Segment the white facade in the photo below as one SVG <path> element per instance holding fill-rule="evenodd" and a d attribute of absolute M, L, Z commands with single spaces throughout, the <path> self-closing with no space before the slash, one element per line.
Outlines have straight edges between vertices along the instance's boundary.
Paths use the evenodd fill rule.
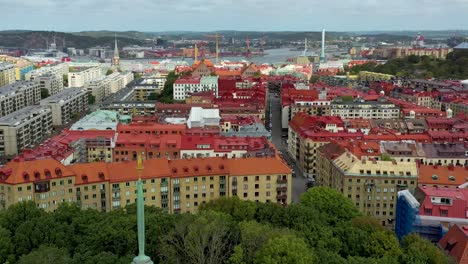
<path fill-rule="evenodd" d="M 25 74 L 25 78 L 26 80 L 30 80 L 34 79 L 39 76 L 47 75 L 49 74 L 62 76 L 68 74 L 69 72 L 69 68 L 68 64 L 64 63 L 60 63 L 52 66 L 45 66 L 38 69 L 36 69 Z"/>
<path fill-rule="evenodd" d="M 109 75 L 96 80 L 92 81 L 85 85 L 86 90 L 91 93 L 95 98 L 98 103 L 111 94 L 115 93 L 126 87 L 128 83 L 130 83 L 134 79 L 133 73 L 129 72 L 120 73 L 116 72 Z"/>
<path fill-rule="evenodd" d="M 68 73 L 68 87 L 82 87 L 88 84 L 92 81 L 100 79 L 103 75 L 102 73 L 102 69 L 99 67 L 93 67 L 87 69 L 75 72 L 72 72 Z"/>
<path fill-rule="evenodd" d="M 221 118 L 219 113 L 219 109 L 204 109 L 200 107 L 192 107 L 189 115 L 189 119 L 187 121 L 187 125 L 189 128 L 196 127 L 215 126 L 219 126 Z"/>
<path fill-rule="evenodd" d="M 243 157 L 246 153 L 247 155 L 247 150 L 232 150 L 228 152 L 217 152 L 213 149 L 198 149 L 196 150 L 180 150 L 180 158 L 182 159 L 195 158 L 216 157 L 238 158 Z"/>
<path fill-rule="evenodd" d="M 174 84 L 174 88 L 173 95 L 174 100 L 185 100 L 188 95 L 195 92 L 209 91 L 213 91 L 215 96 L 218 97 L 218 76 L 204 76 L 200 78 L 196 78 L 188 80 L 181 79 L 177 80 Z"/>
<path fill-rule="evenodd" d="M 47 89 L 49 93 L 49 95 L 53 95 L 58 93 L 63 90 L 63 75 L 59 74 L 48 74 L 36 77 L 35 76 L 35 80 L 40 83 L 40 88 L 43 89 Z"/>

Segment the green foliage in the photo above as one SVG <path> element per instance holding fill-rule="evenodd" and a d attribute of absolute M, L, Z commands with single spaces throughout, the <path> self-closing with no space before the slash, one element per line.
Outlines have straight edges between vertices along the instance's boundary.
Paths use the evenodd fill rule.
<path fill-rule="evenodd" d="M 107 76 L 113 73 L 114 71 L 113 70 L 109 68 L 106 73 L 106 77 Z"/>
<path fill-rule="evenodd" d="M 311 83 L 315 83 L 319 81 L 320 77 L 319 75 L 312 75 L 309 81 Z"/>
<path fill-rule="evenodd" d="M 157 100 L 162 103 L 172 103 L 174 102 L 173 97 L 173 84 L 179 77 L 180 76 L 174 73 L 176 72 L 172 71 L 170 72 L 169 72 L 167 77 L 166 80 L 162 93 L 158 95 Z"/>
<path fill-rule="evenodd" d="M 283 206 L 272 203 L 259 203 L 243 201 L 236 197 L 215 200 L 201 206 L 197 214 L 169 214 L 156 207 L 146 207 L 146 253 L 156 263 L 221 263 L 238 264 L 275 263 L 368 264 L 451 263 L 449 259 L 430 242 L 413 235 L 406 237 L 401 247 L 393 233 L 382 227 L 376 219 L 360 215 L 350 201 L 334 190 L 321 187 L 314 187 L 304 194 L 300 203 Z M 37 208 L 34 202 L 22 202 L 0 212 L 0 263 L 56 263 L 91 264 L 130 263 L 137 252 L 136 206 L 132 204 L 122 209 L 104 213 L 93 210 L 82 210 L 75 204 L 62 204 L 53 212 L 46 212 Z"/>
<path fill-rule="evenodd" d="M 293 235 L 284 235 L 286 236 L 277 237 L 270 240 L 259 250 L 254 259 L 254 263 L 263 264 L 311 264 L 316 263 L 314 255 L 311 250 L 303 240 Z"/>
<path fill-rule="evenodd" d="M 402 263 L 410 264 L 440 264 L 451 263 L 450 259 L 448 258 L 440 251 L 429 241 L 423 239 L 417 235 L 412 234 L 407 236 L 403 239 L 402 246 L 404 253 L 402 257 Z"/>
<path fill-rule="evenodd" d="M 343 102 L 352 102 L 353 100 L 353 96 L 349 95 L 344 95 L 340 97 Z"/>
<path fill-rule="evenodd" d="M 57 263 L 66 264 L 71 263 L 71 259 L 68 253 L 65 249 L 59 249 L 55 247 L 51 247 L 42 245 L 39 248 L 26 255 L 22 256 L 17 263 L 20 264 L 36 264 L 53 263 Z"/>
<path fill-rule="evenodd" d="M 96 98 L 92 93 L 88 93 L 88 104 L 92 105 L 93 104 L 96 102 Z"/>
<path fill-rule="evenodd" d="M 387 154 L 383 153 L 379 156 L 381 156 L 381 160 L 384 161 L 392 161 L 392 158 Z"/>
<path fill-rule="evenodd" d="M 41 99 L 42 99 L 46 98 L 50 96 L 49 91 L 45 88 L 41 88 L 40 93 L 41 91 Z"/>
<path fill-rule="evenodd" d="M 336 225 L 340 222 L 350 220 L 360 214 L 350 199 L 347 198 L 337 191 L 333 189 L 324 187 L 314 187 L 316 188 L 311 188 L 305 193 L 301 197 L 301 203 L 305 206 L 311 207 L 324 216 L 328 223 L 332 225 Z"/>
<path fill-rule="evenodd" d="M 426 56 L 421 57 L 413 55 L 403 58 L 388 60 L 384 65 L 378 65 L 372 62 L 361 65 L 354 66 L 351 70 L 351 74 L 357 74 L 361 71 L 367 71 L 383 73 L 394 75 L 398 77 L 408 77 L 433 78 L 431 77 L 440 78 L 449 78 L 464 79 L 468 78 L 468 51 L 455 51 L 448 54 L 446 60 L 436 59 L 432 57 Z"/>
<path fill-rule="evenodd" d="M 152 100 L 157 100 L 158 96 L 159 95 L 154 92 L 150 93 L 148 96 L 148 100 L 154 101 Z"/>

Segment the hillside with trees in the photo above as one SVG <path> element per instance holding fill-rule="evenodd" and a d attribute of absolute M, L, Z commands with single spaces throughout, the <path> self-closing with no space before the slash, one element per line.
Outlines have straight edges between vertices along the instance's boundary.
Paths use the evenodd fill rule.
<path fill-rule="evenodd" d="M 146 207 L 146 253 L 156 263 L 261 264 L 309 264 L 313 263 L 328 264 L 371 264 L 375 263 L 398 264 L 422 263 L 433 264 L 451 263 L 450 259 L 429 242 L 415 235 L 408 236 L 400 244 L 392 232 L 380 226 L 375 219 L 361 215 L 351 201 L 334 190 L 322 187 L 311 188 L 303 195 L 300 203 L 287 206 L 242 201 L 237 198 L 224 198 L 204 204 L 196 214 L 168 214 L 155 207 Z M 106 213 L 90 210 L 81 210 L 73 204 L 63 204 L 52 214 L 36 208 L 34 202 L 23 202 L 0 212 L 0 263 L 20 264 L 41 263 L 101 264 L 130 263 L 137 252 L 136 206 L 132 205 L 122 209 Z"/>
<path fill-rule="evenodd" d="M 468 79 L 468 51 L 455 51 L 450 53 L 449 53 L 446 60 L 437 59 L 427 56 L 419 57 L 414 55 L 403 58 L 388 60 L 384 65 L 377 65 L 376 63 L 372 62 L 356 66 L 350 69 L 350 74 L 356 74 L 362 71 L 370 71 L 395 75 L 398 77 L 423 78 L 436 78 L 447 79 L 451 78 L 458 79 Z"/>

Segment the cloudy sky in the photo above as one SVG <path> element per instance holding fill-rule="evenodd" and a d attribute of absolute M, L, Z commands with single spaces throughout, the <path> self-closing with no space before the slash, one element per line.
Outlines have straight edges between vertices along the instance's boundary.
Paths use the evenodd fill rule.
<path fill-rule="evenodd" d="M 0 0 L 0 30 L 11 29 L 53 30 L 60 31 L 107 30 L 128 30 L 151 31 L 185 30 L 200 31 L 233 30 L 278 31 L 283 30 L 304 31 L 317 31 L 324 27 L 333 31 L 368 30 L 419 30 L 468 29 L 468 0 L 22 0 L 18 1 L 8 0 Z"/>

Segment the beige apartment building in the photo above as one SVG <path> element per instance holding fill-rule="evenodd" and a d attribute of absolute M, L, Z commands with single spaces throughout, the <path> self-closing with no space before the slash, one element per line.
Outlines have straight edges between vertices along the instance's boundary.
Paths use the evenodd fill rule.
<path fill-rule="evenodd" d="M 140 175 L 143 182 L 143 191 L 146 205 L 159 207 L 171 213 L 195 212 L 199 206 L 213 199 L 236 196 L 243 200 L 277 203 L 285 205 L 291 203 L 291 169 L 279 159 L 274 158 L 244 158 L 234 159 L 210 158 L 183 160 L 151 159 L 143 162 L 144 168 Z M 136 183 L 139 177 L 136 167 L 136 162 L 120 162 L 111 163 L 99 162 L 78 164 L 66 166 L 55 160 L 17 161 L 12 161 L 0 170 L 0 210 L 22 201 L 34 201 L 39 208 L 43 208 L 47 211 L 51 211 L 57 208 L 58 204 L 65 202 L 75 202 L 83 209 L 92 208 L 101 211 L 109 211 L 121 208 L 136 201 Z"/>
<path fill-rule="evenodd" d="M 13 83 L 16 81 L 15 70 L 14 65 L 7 62 L 0 62 L 0 87 L 2 87 Z"/>
<path fill-rule="evenodd" d="M 395 218 L 397 198 L 397 192 L 408 188 L 412 193 L 417 186 L 418 171 L 416 162 L 398 161 L 392 160 L 388 161 L 356 156 L 346 148 L 338 147 L 334 144 L 329 144 L 319 148 L 318 163 L 317 167 L 318 171 L 317 182 L 318 186 L 327 186 L 335 189 L 343 193 L 343 195 L 351 199 L 361 212 L 379 219 L 382 225 L 391 225 Z"/>

